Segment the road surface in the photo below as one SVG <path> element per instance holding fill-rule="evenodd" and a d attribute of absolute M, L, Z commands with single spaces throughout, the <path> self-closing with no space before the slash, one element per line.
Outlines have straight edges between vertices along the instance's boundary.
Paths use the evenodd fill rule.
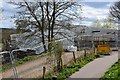
<path fill-rule="evenodd" d="M 87 79 L 94 78 L 100 78 L 104 75 L 107 70 L 108 72 L 108 70 L 114 63 L 118 61 L 118 53 L 119 55 L 118 51 L 115 51 L 111 52 L 111 55 L 108 55 L 98 58 L 91 62 L 86 65 L 77 72 L 70 76 L 71 77 L 66 80 L 72 80 L 74 78 L 89 78 Z"/>

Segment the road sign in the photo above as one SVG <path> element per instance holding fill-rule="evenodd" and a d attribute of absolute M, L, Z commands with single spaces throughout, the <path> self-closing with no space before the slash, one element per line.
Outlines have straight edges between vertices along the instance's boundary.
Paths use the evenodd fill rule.
<path fill-rule="evenodd" d="M 98 49 L 97 47 L 98 52 L 103 53 L 109 53 L 110 51 L 110 45 L 108 44 L 102 44 L 98 45 Z"/>

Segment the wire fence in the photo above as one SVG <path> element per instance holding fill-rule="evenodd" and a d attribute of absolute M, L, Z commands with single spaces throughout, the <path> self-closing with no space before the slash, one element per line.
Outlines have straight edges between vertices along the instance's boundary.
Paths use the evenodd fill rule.
<path fill-rule="evenodd" d="M 43 67 L 46 67 L 46 74 L 53 70 L 54 66 L 55 67 L 54 63 L 53 65 L 48 63 L 49 61 L 47 59 L 47 55 L 46 57 L 42 57 L 38 59 L 28 62 L 22 65 L 16 67 L 17 71 L 17 74 L 19 78 L 35 78 L 42 77 L 43 73 Z M 63 63 L 65 65 L 69 63 L 69 62 L 73 60 L 73 53 L 71 52 L 64 52 L 66 53 L 62 55 Z M 8 70 L 2 73 L 2 77 L 5 78 L 15 78 L 14 73 L 13 75 L 13 70 L 11 69 Z M 75 51 L 76 57 L 77 58 L 83 55 L 84 53 L 84 51 L 77 51 L 76 53 Z M 86 53 L 91 53 L 89 51 Z"/>

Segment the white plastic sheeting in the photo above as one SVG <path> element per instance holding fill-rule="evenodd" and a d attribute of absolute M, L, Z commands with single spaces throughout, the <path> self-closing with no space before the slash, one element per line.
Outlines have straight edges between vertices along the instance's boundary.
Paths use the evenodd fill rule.
<path fill-rule="evenodd" d="M 31 35 L 33 33 L 29 32 L 31 33 L 16 34 L 11 35 L 11 40 L 12 40 L 16 41 L 16 43 L 19 48 L 23 48 L 28 49 L 28 48 L 36 51 L 36 54 L 40 54 L 40 53 L 44 52 L 44 50 L 41 38 L 40 32 L 35 32 L 37 33 L 32 32 L 35 34 Z M 75 51 L 76 48 L 72 46 L 75 44 L 74 43 L 74 33 L 69 30 L 65 29 L 61 29 L 58 31 L 57 29 L 53 31 L 55 32 L 54 33 L 58 32 L 56 33 L 59 33 L 54 35 L 56 36 L 53 38 L 57 41 L 61 41 L 63 44 L 64 49 L 71 50 L 73 49 L 71 48 L 74 48 Z M 48 46 L 47 39 L 48 38 L 44 38 L 46 39 L 46 45 L 45 43 L 46 47 Z M 45 35 L 47 35 L 47 31 L 46 30 Z"/>

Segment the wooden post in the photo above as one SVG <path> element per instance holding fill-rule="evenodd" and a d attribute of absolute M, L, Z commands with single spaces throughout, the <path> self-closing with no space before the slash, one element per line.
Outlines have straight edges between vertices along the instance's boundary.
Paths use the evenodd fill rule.
<path fill-rule="evenodd" d="M 73 50 L 73 56 L 75 64 L 76 62 L 75 52 Z"/>
<path fill-rule="evenodd" d="M 84 57 L 88 56 L 87 55 L 86 49 L 84 49 Z"/>
<path fill-rule="evenodd" d="M 63 62 L 61 57 L 60 60 L 61 70 L 63 70 Z"/>
<path fill-rule="evenodd" d="M 96 56 L 96 47 L 94 47 L 94 53 Z"/>
<path fill-rule="evenodd" d="M 43 80 L 45 77 L 46 67 L 44 65 L 43 70 Z"/>

